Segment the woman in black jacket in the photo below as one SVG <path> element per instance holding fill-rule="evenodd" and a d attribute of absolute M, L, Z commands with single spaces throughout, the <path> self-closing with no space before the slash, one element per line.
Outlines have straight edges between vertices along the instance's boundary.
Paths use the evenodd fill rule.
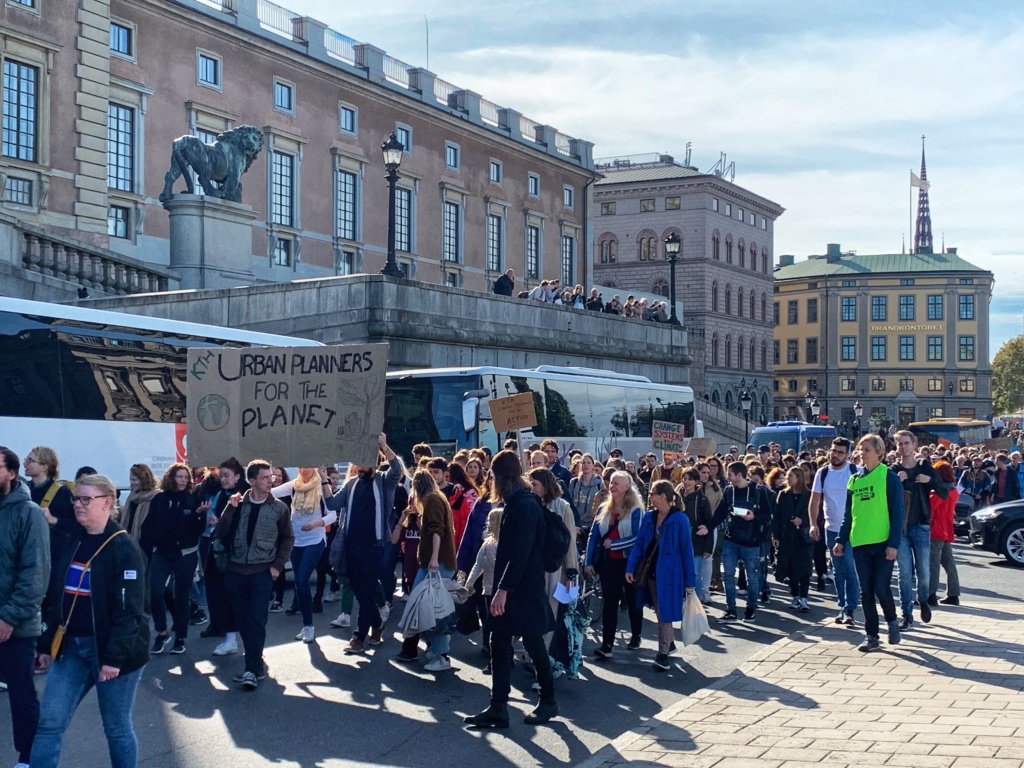
<path fill-rule="evenodd" d="M 523 720 L 527 724 L 541 724 L 558 715 L 558 707 L 554 697 L 554 684 L 550 661 L 542 636 L 555 628 L 545 588 L 545 570 L 541 554 L 546 532 L 545 514 L 537 497 L 529 491 L 523 478 L 522 464 L 514 451 L 503 450 L 494 457 L 491 468 L 494 478 L 494 494 L 504 505 L 494 571 L 494 591 L 490 608 L 492 686 L 490 706 L 479 714 L 465 718 L 466 724 L 484 728 L 507 728 L 509 724 L 507 704 L 511 689 L 512 637 L 518 634 L 533 662 L 541 688 L 539 705 Z"/>
<path fill-rule="evenodd" d="M 189 595 L 198 563 L 199 538 L 205 526 L 205 514 L 210 505 L 199 506 L 193 492 L 193 479 L 191 469 L 183 463 L 174 463 L 165 472 L 161 482 L 161 490 L 150 503 L 150 510 L 143 523 L 140 536 L 140 548 L 150 561 L 149 572 L 150 600 L 153 611 L 153 621 L 157 634 L 153 643 L 151 654 L 162 654 L 171 643 L 164 604 L 164 593 L 169 580 L 173 580 L 172 625 L 174 636 L 172 654 L 184 653 L 190 615 Z"/>
<path fill-rule="evenodd" d="M 59 577 L 51 582 L 47 629 L 40 638 L 38 662 L 41 669 L 50 668 L 29 764 L 43 768 L 56 768 L 60 758 L 63 734 L 76 709 L 90 688 L 95 686 L 112 765 L 134 767 L 137 761 L 137 744 L 131 717 L 135 694 L 148 654 L 149 637 L 148 594 L 145 583 L 145 557 L 132 538 L 110 518 L 115 508 L 116 490 L 110 480 L 101 475 L 88 475 L 78 479 L 74 499 L 75 517 L 81 527 L 69 537 L 68 544 L 55 564 Z M 58 649 L 54 647 L 54 639 L 60 627 L 63 636 Z M 81 756 L 67 760 L 69 764 L 81 763 Z"/>
<path fill-rule="evenodd" d="M 777 577 L 783 577 L 789 569 L 792 600 L 790 607 L 804 613 L 809 612 L 808 597 L 812 566 L 813 542 L 809 533 L 809 507 L 810 495 L 802 468 L 794 466 L 786 474 L 786 486 L 778 494 L 776 512 L 773 523 L 773 537 L 777 543 L 776 568 Z"/>
<path fill-rule="evenodd" d="M 714 549 L 713 511 L 706 495 L 700 490 L 701 482 L 701 474 L 696 468 L 687 468 L 682 475 L 682 480 L 677 490 L 681 495 L 684 511 L 690 523 L 691 535 L 697 582 L 696 593 L 703 603 L 710 604 L 710 585 L 704 579 L 705 575 L 710 577 L 710 567 Z M 704 536 L 697 534 L 697 529 L 703 526 L 707 532 Z M 703 567 L 706 562 L 708 567 Z"/>

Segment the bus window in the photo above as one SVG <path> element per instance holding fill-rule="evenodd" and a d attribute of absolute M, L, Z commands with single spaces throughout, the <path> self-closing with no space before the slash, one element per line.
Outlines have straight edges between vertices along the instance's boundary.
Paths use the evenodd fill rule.
<path fill-rule="evenodd" d="M 584 382 L 555 380 L 544 380 L 545 391 L 544 396 L 546 416 L 546 430 L 542 432 L 538 428 L 534 432 L 538 435 L 547 435 L 561 437 L 584 437 L 592 432 L 592 424 L 588 388 L 595 386 Z"/>
<path fill-rule="evenodd" d="M 477 388 L 475 378 L 468 376 L 392 379 L 387 382 L 384 431 L 392 448 L 406 460 L 410 460 L 412 446 L 419 442 L 437 443 L 455 441 L 459 447 L 467 447 L 472 444 L 463 429 L 462 414 L 462 401 L 466 392 Z"/>
<path fill-rule="evenodd" d="M 619 438 L 632 436 L 631 427 L 627 409 L 625 388 L 619 386 L 594 383 L 587 384 L 589 392 L 589 400 L 593 421 L 593 436 L 599 438 Z"/>
<path fill-rule="evenodd" d="M 634 437 L 652 437 L 653 423 L 654 418 L 661 420 L 659 413 L 662 407 L 655 400 L 656 391 L 640 389 L 627 389 L 626 394 L 626 406 L 629 414 L 630 424 L 630 434 Z"/>
<path fill-rule="evenodd" d="M 492 397 L 502 398 L 526 392 L 533 392 L 534 406 L 538 424 L 531 431 L 523 429 L 523 436 L 524 442 L 532 442 L 532 435 L 541 435 L 546 436 L 551 434 L 547 429 L 547 415 L 545 410 L 544 389 L 544 381 L 540 379 L 503 375 L 494 375 L 493 380 Z M 505 439 L 505 434 L 498 436 L 500 443 Z M 514 437 L 514 433 L 508 436 Z"/>

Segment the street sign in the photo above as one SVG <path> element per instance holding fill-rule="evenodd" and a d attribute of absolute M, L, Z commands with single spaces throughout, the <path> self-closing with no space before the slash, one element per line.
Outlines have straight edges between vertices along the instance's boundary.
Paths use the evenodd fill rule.
<path fill-rule="evenodd" d="M 652 437 L 652 448 L 680 453 L 685 449 L 685 425 L 664 421 L 654 420 L 653 424 Z"/>
<path fill-rule="evenodd" d="M 495 432 L 499 433 L 536 426 L 537 420 L 532 392 L 526 392 L 502 398 L 492 399 L 488 403 L 492 419 L 493 428 Z"/>

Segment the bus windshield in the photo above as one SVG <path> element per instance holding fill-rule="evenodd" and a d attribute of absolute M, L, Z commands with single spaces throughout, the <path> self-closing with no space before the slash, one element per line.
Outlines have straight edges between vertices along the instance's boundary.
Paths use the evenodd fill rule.
<path fill-rule="evenodd" d="M 404 377 L 390 376 L 387 382 L 384 430 L 392 449 L 406 460 L 410 460 L 412 446 L 422 442 L 430 444 L 435 455 L 451 457 L 457 449 L 471 447 L 475 444 L 475 435 L 466 433 L 463 426 L 462 405 L 465 393 L 479 388 L 478 376 Z"/>

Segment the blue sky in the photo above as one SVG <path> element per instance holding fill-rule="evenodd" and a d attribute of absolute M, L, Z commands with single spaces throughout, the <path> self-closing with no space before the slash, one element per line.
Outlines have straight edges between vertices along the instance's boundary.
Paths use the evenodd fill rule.
<path fill-rule="evenodd" d="M 442 78 L 571 135 L 595 142 L 596 157 L 659 151 L 683 158 L 686 141 L 693 142 L 692 163 L 708 171 L 723 150 L 736 165 L 736 183 L 774 200 L 787 209 L 775 228 L 775 252 L 807 256 L 834 242 L 861 253 L 898 252 L 909 225 L 909 170 L 920 168 L 920 136 L 926 133 L 931 207 L 936 249 L 944 239 L 968 260 L 995 273 L 996 283 L 991 309 L 991 355 L 1024 326 L 1024 3 L 894 0 L 803 2 L 776 0 L 673 0 L 525 2 L 397 0 L 378 6 L 323 0 L 283 0 L 282 4 L 416 66 L 427 66 L 425 15 L 429 20 L 429 68 Z"/>

